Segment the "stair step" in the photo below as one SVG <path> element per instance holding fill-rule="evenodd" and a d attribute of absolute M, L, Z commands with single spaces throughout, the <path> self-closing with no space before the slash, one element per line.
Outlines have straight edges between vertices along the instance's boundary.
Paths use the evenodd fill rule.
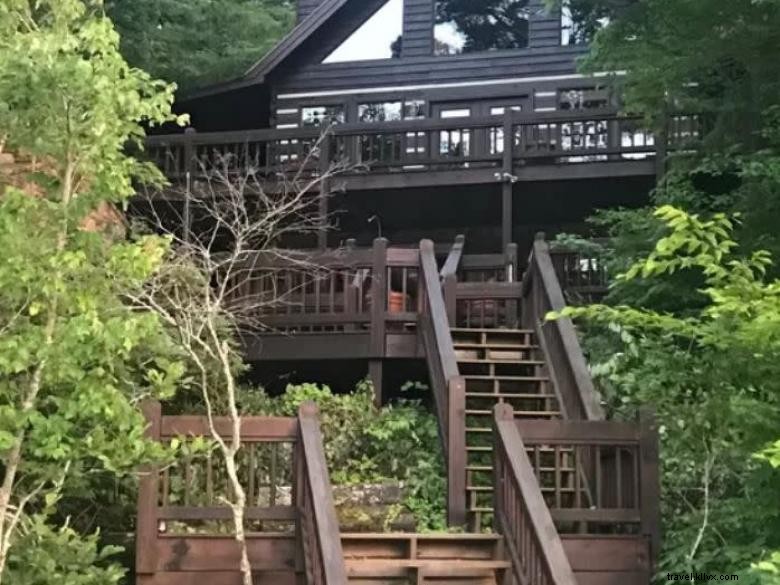
<path fill-rule="evenodd" d="M 373 578 L 380 577 L 404 577 L 411 571 L 421 570 L 426 577 L 488 576 L 510 568 L 511 564 L 507 561 L 501 560 L 460 560 L 456 559 L 438 560 L 382 559 L 359 560 L 353 559 L 346 559 L 347 577 Z"/>
<path fill-rule="evenodd" d="M 514 412 L 515 418 L 520 417 L 534 417 L 539 418 L 556 417 L 560 416 L 560 411 L 521 411 L 515 410 Z M 465 415 L 482 416 L 493 416 L 493 410 L 479 410 L 465 409 Z"/>
<path fill-rule="evenodd" d="M 553 399 L 557 398 L 555 394 L 545 393 L 506 393 L 484 392 L 466 392 L 465 394 L 466 398 L 480 398 L 484 399 L 491 398 L 506 398 L 529 399 Z"/>
<path fill-rule="evenodd" d="M 471 380 L 487 380 L 510 381 L 541 382 L 549 382 L 551 378 L 544 376 L 522 376 L 500 375 L 468 374 L 462 376 L 466 381 Z"/>
<path fill-rule="evenodd" d="M 490 446 L 467 446 L 466 449 L 467 451 L 476 452 L 492 452 L 494 447 Z"/>
<path fill-rule="evenodd" d="M 492 328 L 483 328 L 475 327 L 471 328 L 457 327 L 451 327 L 450 329 L 452 333 L 462 333 L 466 334 L 471 333 L 485 333 L 501 335 L 513 334 L 516 335 L 520 334 L 527 335 L 534 335 L 535 331 L 528 329 L 514 329 Z"/>
<path fill-rule="evenodd" d="M 507 364 L 516 365 L 539 366 L 546 364 L 541 360 L 512 360 L 490 359 L 468 358 L 457 359 L 458 363 L 468 363 L 489 364 L 493 363 L 505 365 Z"/>
<path fill-rule="evenodd" d="M 464 342 L 453 340 L 454 349 L 486 349 L 509 350 L 526 350 L 539 349 L 539 345 L 532 344 L 495 343 L 488 342 L 482 343 Z"/>

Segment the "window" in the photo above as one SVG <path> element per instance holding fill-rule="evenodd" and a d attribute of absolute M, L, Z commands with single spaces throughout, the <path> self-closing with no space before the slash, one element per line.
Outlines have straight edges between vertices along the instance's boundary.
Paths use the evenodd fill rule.
<path fill-rule="evenodd" d="M 344 123 L 345 118 L 343 105 L 324 105 L 322 106 L 310 106 L 301 108 L 301 118 L 303 127 L 321 126 L 325 126 L 333 124 Z"/>
<path fill-rule="evenodd" d="M 595 88 L 577 88 L 573 89 L 563 89 L 559 91 L 558 109 L 567 111 L 578 110 L 588 110 L 606 108 L 609 104 L 609 95 L 607 90 Z"/>
<path fill-rule="evenodd" d="M 439 141 L 439 155 L 449 157 L 468 157 L 470 153 L 471 134 L 471 130 L 467 129 L 440 130 Z M 441 109 L 439 117 L 443 119 L 453 119 L 470 117 L 471 113 L 471 108 L 463 107 L 465 108 L 459 108 Z"/>
<path fill-rule="evenodd" d="M 337 48 L 324 59 L 323 63 L 333 63 L 380 59 L 400 58 L 403 26 L 403 0 L 389 0 L 368 19 Z"/>
<path fill-rule="evenodd" d="M 609 19 L 605 17 L 598 19 L 592 24 L 583 21 L 582 15 L 575 14 L 571 7 L 570 0 L 564 0 L 561 7 L 561 44 L 565 46 L 581 44 L 587 44 L 592 38 L 594 33 L 599 29 L 604 27 L 609 23 Z"/>
<path fill-rule="evenodd" d="M 436 22 L 434 30 L 434 54 L 439 55 L 447 55 L 505 49 L 520 49 L 528 46 L 529 18 L 528 0 L 488 0 L 465 2 L 461 0 L 436 0 Z"/>
<path fill-rule="evenodd" d="M 398 100 L 393 101 L 366 103 L 358 105 L 357 116 L 359 122 L 379 122 L 398 121 L 404 119 L 422 119 L 426 117 L 424 100 L 410 100 L 404 101 Z"/>
<path fill-rule="evenodd" d="M 358 105 L 358 122 L 376 122 L 397 121 L 402 119 L 402 106 L 400 101 L 388 102 L 370 103 Z"/>
<path fill-rule="evenodd" d="M 489 150 L 491 154 L 499 154 L 504 152 L 504 129 L 502 125 L 501 127 L 493 127 L 489 129 Z M 514 112 L 521 112 L 523 108 L 521 105 L 512 105 L 510 106 L 492 106 L 489 111 L 491 116 L 500 115 L 504 115 L 507 109 Z M 522 130 L 517 127 L 517 135 Z"/>

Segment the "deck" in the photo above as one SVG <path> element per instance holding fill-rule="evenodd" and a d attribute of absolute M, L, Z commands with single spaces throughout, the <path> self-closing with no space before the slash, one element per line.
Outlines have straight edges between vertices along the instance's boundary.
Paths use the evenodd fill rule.
<path fill-rule="evenodd" d="M 699 134 L 699 117 L 683 115 L 672 117 L 662 139 L 657 137 L 637 118 L 620 115 L 613 111 L 590 110 L 570 112 L 523 113 L 510 111 L 500 116 L 416 120 L 370 123 L 349 123 L 323 128 L 262 129 L 233 132 L 199 133 L 191 130 L 182 134 L 151 136 L 145 141 L 148 155 L 172 182 L 208 177 L 217 170 L 236 173 L 249 171 L 270 181 L 303 173 L 316 174 L 334 168 L 339 176 L 339 185 L 348 191 L 494 183 L 507 184 L 547 180 L 578 180 L 610 177 L 655 176 L 660 153 L 682 148 Z"/>

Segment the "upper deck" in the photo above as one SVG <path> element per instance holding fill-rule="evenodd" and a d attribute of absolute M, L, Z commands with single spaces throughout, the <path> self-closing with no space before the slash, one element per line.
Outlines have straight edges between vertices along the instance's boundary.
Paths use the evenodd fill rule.
<path fill-rule="evenodd" d="M 659 154 L 684 147 L 699 134 L 699 119 L 694 116 L 678 116 L 671 118 L 664 137 L 660 138 L 646 128 L 640 119 L 622 116 L 611 110 L 531 113 L 517 112 L 507 109 L 503 115 L 438 119 L 425 119 L 331 125 L 328 129 L 316 128 L 263 129 L 229 132 L 200 133 L 191 131 L 183 134 L 155 136 L 147 138 L 147 152 L 171 181 L 204 178 L 215 171 L 250 172 L 271 181 L 295 174 L 318 174 L 330 169 L 338 174 L 340 186 L 348 191 L 473 184 L 495 184 L 555 180 L 570 180 L 656 175 Z"/>

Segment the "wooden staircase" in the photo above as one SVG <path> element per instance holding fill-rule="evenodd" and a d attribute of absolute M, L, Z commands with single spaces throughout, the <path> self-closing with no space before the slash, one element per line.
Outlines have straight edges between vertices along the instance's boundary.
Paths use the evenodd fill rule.
<path fill-rule="evenodd" d="M 465 381 L 466 451 L 466 480 L 468 523 L 471 530 L 479 531 L 492 528 L 493 492 L 493 411 L 497 404 L 507 404 L 512 407 L 517 418 L 530 419 L 552 419 L 561 417 L 559 404 L 547 372 L 547 368 L 533 331 L 519 329 L 472 328 L 451 328 L 453 343 L 459 370 Z"/>
<path fill-rule="evenodd" d="M 511 565 L 505 558 L 502 536 L 493 534 L 343 534 L 341 539 L 349 584 L 356 585 L 501 585 Z"/>

